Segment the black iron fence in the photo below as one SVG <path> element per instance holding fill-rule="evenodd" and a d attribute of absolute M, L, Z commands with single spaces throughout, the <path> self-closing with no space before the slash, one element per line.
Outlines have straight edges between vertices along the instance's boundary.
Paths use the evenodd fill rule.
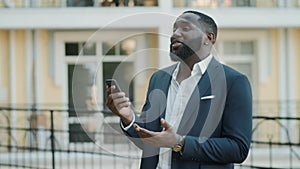
<path fill-rule="evenodd" d="M 14 168 L 63 169 L 90 168 L 105 169 L 110 168 L 114 169 L 119 168 L 134 169 L 139 167 L 141 151 L 132 144 L 121 132 L 119 126 L 119 119 L 111 114 L 109 111 L 95 111 L 77 110 L 75 114 L 73 110 L 29 109 L 22 109 L 6 107 L 0 107 L 0 168 L 9 169 Z M 294 168 L 300 168 L 300 116 L 275 116 L 270 113 L 269 115 L 259 116 L 254 113 L 253 120 L 253 136 L 251 149 L 247 159 L 242 165 L 236 165 L 236 168 Z M 300 114 L 296 107 L 292 107 L 295 115 Z"/>
<path fill-rule="evenodd" d="M 76 111 L 78 115 L 74 116 L 74 111 L 68 110 L 29 109 L 0 108 L 0 168 L 54 168 L 52 169 L 60 168 L 65 169 L 69 168 L 73 169 L 80 168 L 115 168 L 138 168 L 140 152 L 120 131 L 118 124 L 118 119 L 113 116 L 107 111 L 97 112 L 99 111 Z M 15 115 L 15 119 L 11 118 Z"/>

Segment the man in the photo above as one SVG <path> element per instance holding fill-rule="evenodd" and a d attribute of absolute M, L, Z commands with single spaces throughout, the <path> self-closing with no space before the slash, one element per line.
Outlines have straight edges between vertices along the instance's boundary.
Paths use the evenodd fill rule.
<path fill-rule="evenodd" d="M 234 168 L 234 163 L 241 163 L 246 159 L 250 145 L 252 124 L 252 98 L 251 89 L 248 79 L 240 73 L 220 63 L 212 56 L 211 51 L 217 37 L 217 26 L 212 18 L 202 13 L 195 11 L 186 11 L 176 19 L 173 28 L 173 34 L 171 38 L 170 53 L 171 59 L 178 63 L 158 71 L 152 75 L 148 89 L 146 101 L 140 117 L 136 116 L 130 107 L 129 99 L 121 92 L 113 93 L 115 86 L 107 88 L 108 98 L 107 105 L 113 112 L 121 118 L 121 127 L 126 135 L 140 148 L 143 150 L 143 154 L 140 169 L 154 169 L 158 168 L 167 169 L 199 169 L 229 169 Z"/>

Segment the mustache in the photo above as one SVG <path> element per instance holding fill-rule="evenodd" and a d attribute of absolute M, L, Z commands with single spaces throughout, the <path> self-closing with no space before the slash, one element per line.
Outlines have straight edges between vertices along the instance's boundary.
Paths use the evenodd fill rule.
<path fill-rule="evenodd" d="M 171 53 L 173 50 L 172 44 L 173 45 L 175 43 L 181 43 L 182 44 L 182 48 L 187 49 L 191 51 L 192 51 L 196 52 L 192 49 L 193 48 L 189 46 L 191 45 L 189 45 L 185 42 L 177 40 L 174 40 L 174 41 L 170 43 L 169 48 Z"/>
<path fill-rule="evenodd" d="M 170 45 L 170 49 L 169 56 L 170 56 L 172 61 L 182 61 L 195 54 L 195 51 L 188 45 L 184 43 L 182 43 L 182 45 L 181 49 L 175 50 L 174 51 L 171 43 Z"/>
<path fill-rule="evenodd" d="M 175 43 L 180 43 L 184 44 L 184 42 L 183 41 L 173 37 L 171 37 L 170 40 L 171 45 Z"/>

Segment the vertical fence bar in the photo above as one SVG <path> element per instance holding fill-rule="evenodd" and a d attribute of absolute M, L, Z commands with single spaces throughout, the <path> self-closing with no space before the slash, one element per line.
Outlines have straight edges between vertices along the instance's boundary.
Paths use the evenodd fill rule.
<path fill-rule="evenodd" d="M 50 133 L 51 144 L 52 160 L 52 169 L 55 169 L 55 144 L 54 140 L 55 142 L 54 138 L 55 140 L 54 133 L 54 123 L 53 110 L 50 110 L 51 126 L 51 135 Z"/>
<path fill-rule="evenodd" d="M 270 165 L 269 163 L 270 166 L 268 167 L 272 168 L 272 158 L 273 160 L 272 153 L 272 136 L 270 136 L 269 141 L 269 161 Z"/>

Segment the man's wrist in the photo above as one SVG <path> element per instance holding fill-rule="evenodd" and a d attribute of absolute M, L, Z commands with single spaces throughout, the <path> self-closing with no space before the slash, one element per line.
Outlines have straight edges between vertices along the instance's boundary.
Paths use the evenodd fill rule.
<path fill-rule="evenodd" d="M 135 120 L 135 116 L 132 112 L 132 119 L 130 123 L 129 124 L 125 124 L 122 120 L 122 117 L 121 120 L 121 127 L 126 131 L 132 126 Z"/>
<path fill-rule="evenodd" d="M 122 117 L 120 117 L 122 122 L 124 126 L 128 126 L 131 122 L 132 124 L 132 122 L 134 118 L 133 115 L 134 117 L 133 113 L 134 112 L 130 113 L 130 115 Z"/>
<path fill-rule="evenodd" d="M 184 142 L 184 137 L 180 135 L 177 135 L 177 142 L 172 148 L 173 151 L 176 152 L 180 152 L 180 154 L 183 150 Z"/>

